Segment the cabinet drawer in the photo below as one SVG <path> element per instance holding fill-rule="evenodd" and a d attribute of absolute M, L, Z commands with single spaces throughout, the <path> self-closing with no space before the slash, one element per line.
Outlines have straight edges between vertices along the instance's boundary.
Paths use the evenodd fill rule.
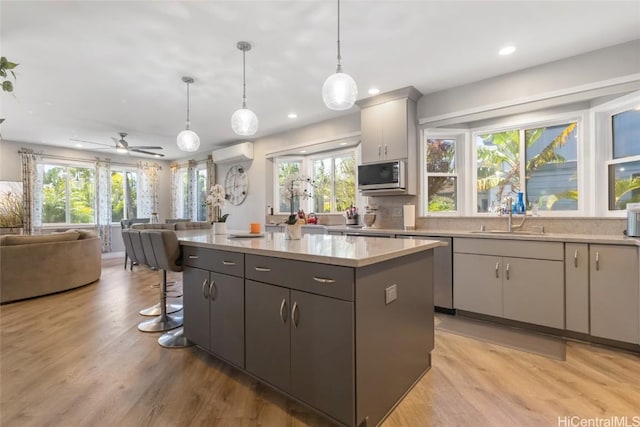
<path fill-rule="evenodd" d="M 354 291 L 354 271 L 351 267 L 334 266 L 323 264 L 254 255 L 246 255 L 245 266 L 245 277 L 248 279 L 304 291 L 321 295 L 353 301 Z"/>
<path fill-rule="evenodd" d="M 552 260 L 556 260 L 560 261 L 564 260 L 564 247 L 563 243 L 557 242 L 531 241 L 505 240 L 463 238 L 456 238 L 454 241 L 454 253 L 467 253 L 487 255 L 505 256 L 521 258 L 531 258 Z"/>
<path fill-rule="evenodd" d="M 183 246 L 183 265 L 188 266 L 195 267 L 215 272 L 236 276 L 243 277 L 244 269 L 244 254 L 240 253 L 211 249 L 189 246 Z"/>

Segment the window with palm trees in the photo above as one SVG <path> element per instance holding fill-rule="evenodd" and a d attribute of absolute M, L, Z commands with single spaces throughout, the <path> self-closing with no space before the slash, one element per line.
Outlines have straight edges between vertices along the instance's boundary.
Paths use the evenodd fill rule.
<path fill-rule="evenodd" d="M 628 203 L 640 203 L 640 109 L 631 109 L 611 116 L 612 144 L 612 160 L 608 161 L 609 187 L 609 210 L 625 210 Z"/>
<path fill-rule="evenodd" d="M 496 212 L 506 196 L 518 192 L 524 192 L 527 208 L 530 209 L 533 203 L 537 203 L 540 211 L 576 211 L 578 207 L 578 173 L 577 148 L 578 122 L 569 122 L 538 127 L 509 129 L 496 132 L 475 134 L 476 156 L 476 190 L 477 212 Z"/>

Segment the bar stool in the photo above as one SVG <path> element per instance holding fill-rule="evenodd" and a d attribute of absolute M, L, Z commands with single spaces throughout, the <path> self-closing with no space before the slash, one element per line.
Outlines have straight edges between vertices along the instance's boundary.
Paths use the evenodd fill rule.
<path fill-rule="evenodd" d="M 163 277 L 160 289 L 160 306 L 161 312 L 159 316 L 147 321 L 141 322 L 138 326 L 139 330 L 145 332 L 162 332 L 182 326 L 184 317 L 180 314 L 168 314 L 166 306 L 167 290 L 167 271 L 182 271 L 182 267 L 178 263 L 181 259 L 180 247 L 175 232 L 167 230 L 150 230 L 140 231 L 140 238 L 143 248 L 145 257 L 149 266 L 163 270 Z"/>
<path fill-rule="evenodd" d="M 176 233 L 173 231 L 163 231 L 150 234 L 151 241 L 159 268 L 163 269 L 165 282 L 166 280 L 166 271 L 182 271 L 182 255 Z M 178 328 L 165 333 L 157 340 L 161 346 L 169 348 L 181 348 L 193 345 L 183 333 L 183 327 Z"/>

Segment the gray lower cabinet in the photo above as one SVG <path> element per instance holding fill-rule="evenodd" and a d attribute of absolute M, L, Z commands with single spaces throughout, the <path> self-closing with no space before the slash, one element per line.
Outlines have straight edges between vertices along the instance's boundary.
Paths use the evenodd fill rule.
<path fill-rule="evenodd" d="M 241 278 L 186 266 L 183 272 L 184 326 L 184 334 L 197 345 L 239 367 L 244 367 L 244 282 Z"/>
<path fill-rule="evenodd" d="M 246 322 L 246 369 L 251 373 L 342 422 L 348 425 L 353 423 L 354 394 L 353 325 L 354 314 L 352 302 L 295 290 L 250 280 L 245 280 Z"/>
<path fill-rule="evenodd" d="M 589 245 L 580 243 L 565 243 L 565 315 L 566 321 L 565 328 L 570 331 L 588 334 L 590 332 L 589 325 Z"/>
<path fill-rule="evenodd" d="M 590 330 L 592 336 L 636 344 L 640 344 L 639 290 L 640 286 L 638 252 L 637 247 L 627 246 L 601 245 L 592 244 L 589 251 L 590 303 Z"/>
<path fill-rule="evenodd" d="M 488 240 L 461 238 L 454 241 L 454 305 L 457 309 L 560 329 L 564 329 L 564 258 L 563 247 L 561 243 Z M 512 254 L 518 256 L 506 256 Z"/>

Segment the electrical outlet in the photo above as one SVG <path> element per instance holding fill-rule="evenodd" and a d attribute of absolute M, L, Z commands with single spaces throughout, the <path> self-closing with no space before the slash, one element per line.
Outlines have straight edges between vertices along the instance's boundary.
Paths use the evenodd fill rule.
<path fill-rule="evenodd" d="M 402 215 L 402 208 L 400 207 L 394 207 L 392 212 L 392 216 L 395 217 L 401 217 Z"/>
<path fill-rule="evenodd" d="M 390 286 L 385 289 L 385 304 L 389 304 L 397 299 L 397 285 L 395 284 Z"/>

